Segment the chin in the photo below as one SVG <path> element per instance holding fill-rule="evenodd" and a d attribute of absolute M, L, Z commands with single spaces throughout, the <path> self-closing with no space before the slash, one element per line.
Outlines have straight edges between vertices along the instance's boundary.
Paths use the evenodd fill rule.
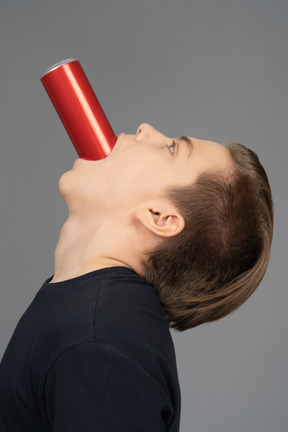
<path fill-rule="evenodd" d="M 63 174 L 62 175 L 59 180 L 59 190 L 62 196 L 65 198 L 65 197 L 71 188 L 72 184 L 71 177 L 71 172 L 73 170 L 68 171 Z"/>

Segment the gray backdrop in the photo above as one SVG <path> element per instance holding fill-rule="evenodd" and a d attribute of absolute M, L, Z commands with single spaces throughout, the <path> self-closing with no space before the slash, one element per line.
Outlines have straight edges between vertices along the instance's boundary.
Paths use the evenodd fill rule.
<path fill-rule="evenodd" d="M 256 150 L 270 178 L 275 204 L 275 233 L 270 265 L 261 286 L 247 303 L 230 316 L 216 323 L 202 326 L 184 333 L 172 333 L 176 348 L 183 402 L 181 431 L 214 432 L 283 432 L 287 430 L 287 315 L 288 295 L 286 287 L 287 249 L 287 115 L 288 86 L 287 82 L 288 8 L 287 0 L 148 0 L 139 1 L 127 0 L 48 0 L 1 0 L 0 8 L 1 90 L 1 129 L 0 187 L 1 195 L 1 272 L 0 355 L 2 355 L 18 320 L 45 279 L 53 273 L 54 250 L 60 229 L 67 216 L 66 207 L 58 191 L 58 180 L 62 173 L 71 168 L 76 153 L 40 82 L 40 75 L 52 64 L 69 57 L 75 57 L 79 59 L 117 134 L 121 132 L 135 133 L 140 122 L 148 122 L 167 135 L 175 136 L 184 134 L 220 142 L 235 140 Z"/>

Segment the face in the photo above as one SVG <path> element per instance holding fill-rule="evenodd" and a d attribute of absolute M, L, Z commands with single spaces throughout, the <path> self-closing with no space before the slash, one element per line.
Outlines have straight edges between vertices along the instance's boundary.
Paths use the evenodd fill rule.
<path fill-rule="evenodd" d="M 60 183 L 60 189 L 68 204 L 75 202 L 77 206 L 87 210 L 86 206 L 93 205 L 103 208 L 118 209 L 122 206 L 140 206 L 152 200 L 164 197 L 168 187 L 186 186 L 194 183 L 199 175 L 205 172 L 218 173 L 228 173 L 232 166 L 232 162 L 229 152 L 223 145 L 210 141 L 188 137 L 171 138 L 164 135 L 148 124 L 140 124 L 135 135 L 127 134 L 120 134 L 112 151 L 107 157 L 99 161 L 76 160 L 72 170 L 62 176 Z"/>

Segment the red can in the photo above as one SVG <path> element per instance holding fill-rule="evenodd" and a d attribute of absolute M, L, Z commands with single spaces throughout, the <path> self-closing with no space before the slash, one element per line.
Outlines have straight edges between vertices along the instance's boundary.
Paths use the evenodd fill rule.
<path fill-rule="evenodd" d="M 98 160 L 103 158 L 108 155 L 114 146 L 116 141 L 116 137 L 108 120 L 89 82 L 79 61 L 73 58 L 69 58 L 49 67 L 41 78 L 41 81 L 51 100 L 77 152 L 80 157 L 92 160 Z"/>

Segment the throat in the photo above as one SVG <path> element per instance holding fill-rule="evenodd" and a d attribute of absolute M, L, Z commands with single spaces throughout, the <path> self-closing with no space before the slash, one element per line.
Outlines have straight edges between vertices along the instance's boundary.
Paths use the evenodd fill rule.
<path fill-rule="evenodd" d="M 105 235 L 105 231 L 97 229 L 93 226 L 73 218 L 68 218 L 61 230 L 55 252 L 55 264 L 54 275 L 50 283 L 59 282 L 77 277 L 95 270 L 107 267 L 123 266 L 130 267 L 125 261 L 113 254 L 113 250 L 110 246 L 109 241 L 110 236 Z"/>

